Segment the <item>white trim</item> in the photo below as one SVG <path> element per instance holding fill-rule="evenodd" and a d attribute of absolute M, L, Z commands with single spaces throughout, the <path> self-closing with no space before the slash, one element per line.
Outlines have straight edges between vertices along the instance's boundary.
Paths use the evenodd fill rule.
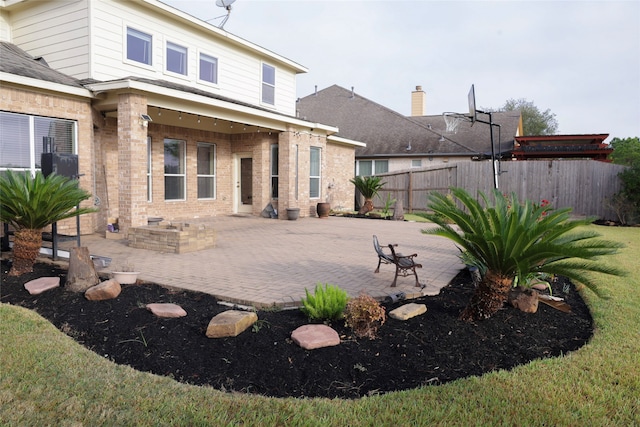
<path fill-rule="evenodd" d="M 266 111 L 259 110 L 254 107 L 246 106 L 230 102 L 204 96 L 129 79 L 88 84 L 85 86 L 94 92 L 95 96 L 103 92 L 123 90 L 138 90 L 156 95 L 177 99 L 181 101 L 197 103 L 205 105 L 208 107 L 216 107 L 222 110 L 216 117 L 223 120 L 239 121 L 236 117 L 224 111 L 227 110 L 232 112 L 250 115 L 283 123 L 298 126 L 304 128 L 310 128 L 319 129 L 329 133 L 337 133 L 339 128 L 318 123 L 309 122 L 280 114 Z M 182 112 L 192 114 L 201 114 L 203 112 L 183 107 Z M 283 131 L 287 130 L 285 124 L 278 128 L 274 124 L 273 129 Z M 344 139 L 345 142 L 349 140 Z"/>
<path fill-rule="evenodd" d="M 329 135 L 331 136 L 327 136 L 327 141 L 329 142 L 355 146 L 360 147 L 366 147 L 366 143 L 361 142 L 345 138 L 340 137 L 333 135 Z"/>
<path fill-rule="evenodd" d="M 0 82 L 6 82 L 38 89 L 45 90 L 73 95 L 91 99 L 95 97 L 91 91 L 83 88 L 78 88 L 66 85 L 33 78 L 20 76 L 18 75 L 4 72 L 0 72 Z"/>

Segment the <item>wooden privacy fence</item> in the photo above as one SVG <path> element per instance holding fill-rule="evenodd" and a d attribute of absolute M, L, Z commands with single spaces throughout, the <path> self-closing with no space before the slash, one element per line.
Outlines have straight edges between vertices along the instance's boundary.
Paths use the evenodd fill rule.
<path fill-rule="evenodd" d="M 575 216 L 595 216 L 602 219 L 618 220 L 614 210 L 609 207 L 608 200 L 621 189 L 621 183 L 618 177 L 624 166 L 590 160 L 538 160 L 534 161 L 506 161 L 500 163 L 499 190 L 504 193 L 516 193 L 520 200 L 528 199 L 539 202 L 545 198 L 556 208 L 571 207 Z M 386 173 L 381 175 L 386 183 L 374 202 L 376 208 L 382 208 L 389 194 L 392 199 L 402 200 L 406 212 L 427 210 L 428 194 L 435 191 L 448 192 L 449 187 L 461 187 L 475 195 L 479 190 L 489 194 L 493 188 L 493 173 L 490 160 L 481 162 L 458 162 L 425 168 Z"/>

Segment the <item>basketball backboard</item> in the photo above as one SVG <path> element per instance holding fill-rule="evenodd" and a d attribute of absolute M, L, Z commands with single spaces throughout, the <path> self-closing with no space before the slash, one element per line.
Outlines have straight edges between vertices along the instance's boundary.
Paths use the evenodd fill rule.
<path fill-rule="evenodd" d="M 474 84 L 472 84 L 468 94 L 468 99 L 469 115 L 471 119 L 472 124 L 475 123 L 476 119 L 476 108 L 475 93 Z"/>

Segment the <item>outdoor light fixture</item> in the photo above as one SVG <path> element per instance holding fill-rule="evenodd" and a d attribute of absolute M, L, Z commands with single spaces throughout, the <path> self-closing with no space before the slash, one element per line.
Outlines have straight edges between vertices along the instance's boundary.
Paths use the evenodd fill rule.
<path fill-rule="evenodd" d="M 182 120 L 182 114 L 183 113 L 179 112 L 179 120 Z"/>
<path fill-rule="evenodd" d="M 148 127 L 148 123 L 151 122 L 152 122 L 152 118 L 149 115 L 145 114 L 141 114 L 140 119 L 141 117 L 141 122 L 140 122 L 143 127 Z"/>

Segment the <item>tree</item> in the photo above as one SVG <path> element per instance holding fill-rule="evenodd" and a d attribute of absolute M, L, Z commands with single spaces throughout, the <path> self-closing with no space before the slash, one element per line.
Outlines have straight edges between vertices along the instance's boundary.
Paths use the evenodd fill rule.
<path fill-rule="evenodd" d="M 92 195 L 79 187 L 76 181 L 60 175 L 52 174 L 45 178 L 39 170 L 33 177 L 30 173 L 16 172 L 9 170 L 0 177 L 0 221 L 10 224 L 14 229 L 13 263 L 9 275 L 18 276 L 31 271 L 42 244 L 42 229 L 51 224 L 69 218 L 95 211 L 91 208 L 83 208 L 75 209 L 78 204 Z"/>
<path fill-rule="evenodd" d="M 522 115 L 523 125 L 523 131 L 524 135 L 552 135 L 556 133 L 558 129 L 558 123 L 555 114 L 548 109 L 542 112 L 534 104 L 534 103 L 523 98 L 518 99 L 508 99 L 500 110 L 505 111 L 520 111 Z"/>
<path fill-rule="evenodd" d="M 614 164 L 630 166 L 618 174 L 622 184 L 622 190 L 614 196 L 612 203 L 617 207 L 619 218 L 623 224 L 636 222 L 640 216 L 640 139 L 637 137 L 633 138 L 615 138 L 610 142 L 614 152 L 610 156 Z"/>
<path fill-rule="evenodd" d="M 640 166 L 640 141 L 639 137 L 622 139 L 617 137 L 612 140 L 610 144 L 613 149 L 613 151 L 610 156 L 613 163 L 623 165 L 632 166 L 635 164 Z"/>
<path fill-rule="evenodd" d="M 502 307 L 507 300 L 515 278 L 522 283 L 535 274 L 562 275 L 593 290 L 598 295 L 603 296 L 589 273 L 594 272 L 616 275 L 625 275 L 622 270 L 606 265 L 600 261 L 599 256 L 615 253 L 622 245 L 615 242 L 598 239 L 598 234 L 586 228 L 577 228 L 590 224 L 592 218 L 570 220 L 570 208 L 553 210 L 545 203 L 538 205 L 530 201 L 520 203 L 514 193 L 509 198 L 494 189 L 492 200 L 481 192 L 482 204 L 462 188 L 452 188 L 453 197 L 433 192 L 429 197 L 429 207 L 433 212 L 428 218 L 440 227 L 423 231 L 423 233 L 446 237 L 454 241 L 457 246 L 486 270 L 469 304 L 460 315 L 461 320 L 474 321 L 489 318 Z"/>

